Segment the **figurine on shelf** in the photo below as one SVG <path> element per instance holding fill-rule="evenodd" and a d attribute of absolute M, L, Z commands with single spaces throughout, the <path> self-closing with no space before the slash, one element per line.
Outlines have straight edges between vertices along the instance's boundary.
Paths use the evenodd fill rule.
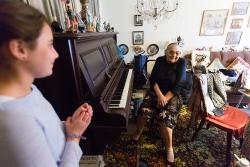
<path fill-rule="evenodd" d="M 101 25 L 100 24 L 100 19 L 101 18 L 97 17 L 96 24 L 96 32 L 100 32 Z"/>
<path fill-rule="evenodd" d="M 106 32 L 108 29 L 106 21 L 103 22 L 103 27 Z"/>
<path fill-rule="evenodd" d="M 87 29 L 85 29 L 89 32 L 94 32 L 95 30 L 94 26 L 95 22 L 94 24 L 95 21 L 94 18 L 93 18 L 91 13 L 89 12 L 91 11 L 87 11 Z"/>
<path fill-rule="evenodd" d="M 78 30 L 81 32 L 85 32 L 85 27 L 84 20 L 82 19 L 80 14 L 76 13 L 76 15 L 78 23 Z"/>
<path fill-rule="evenodd" d="M 69 0 L 67 0 L 62 2 L 65 2 L 65 10 L 66 8 L 65 20 L 66 32 L 70 32 L 77 33 L 78 27 L 78 19 L 76 14 L 73 10 Z"/>
<path fill-rule="evenodd" d="M 95 30 L 95 28 L 93 26 L 94 19 L 90 11 L 89 10 L 89 1 L 87 0 L 80 0 L 81 6 L 82 6 L 81 15 L 82 19 L 84 22 L 86 32 L 94 32 Z"/>
<path fill-rule="evenodd" d="M 84 22 L 85 27 L 87 30 L 87 20 L 88 20 L 87 16 L 88 4 L 88 0 L 80 0 L 81 6 L 82 6 L 81 15 L 82 19 Z"/>
<path fill-rule="evenodd" d="M 92 28 L 93 26 L 93 31 L 96 32 L 97 18 L 95 15 L 93 18 Z"/>
<path fill-rule="evenodd" d="M 64 15 L 65 19 L 64 23 L 65 25 L 65 31 L 68 32 L 71 26 L 71 23 L 68 15 L 65 11 Z"/>
<path fill-rule="evenodd" d="M 114 27 L 112 27 L 111 28 L 110 23 L 108 23 L 104 22 L 103 25 L 106 32 L 114 32 Z"/>

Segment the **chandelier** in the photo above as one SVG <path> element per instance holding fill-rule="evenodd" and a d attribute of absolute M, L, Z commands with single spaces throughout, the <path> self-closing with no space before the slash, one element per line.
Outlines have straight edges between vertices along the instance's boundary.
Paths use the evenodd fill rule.
<path fill-rule="evenodd" d="M 142 15 L 143 20 L 147 21 L 149 23 L 153 23 L 154 27 L 157 28 L 157 25 L 163 21 L 171 17 L 173 14 L 178 8 L 179 4 L 179 0 L 137 0 L 137 4 L 136 9 L 137 7 L 137 12 L 141 15 Z"/>

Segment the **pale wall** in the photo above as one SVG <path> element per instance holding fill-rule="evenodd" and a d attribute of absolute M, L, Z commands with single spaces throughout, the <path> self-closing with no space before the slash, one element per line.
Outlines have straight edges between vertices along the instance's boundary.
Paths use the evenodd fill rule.
<path fill-rule="evenodd" d="M 116 29 L 114 30 L 119 32 L 118 37 L 118 44 L 124 43 L 128 45 L 130 50 L 126 57 L 126 63 L 132 60 L 134 54 L 131 47 L 132 45 L 132 31 L 144 31 L 144 43 L 143 48 L 146 49 L 148 45 L 154 43 L 158 44 L 160 48 L 160 52 L 157 56 L 162 54 L 166 41 L 172 41 L 176 40 L 176 37 L 180 35 L 184 39 L 184 43 L 183 51 L 188 52 L 193 49 L 200 48 L 204 46 L 208 48 L 212 46 L 214 50 L 219 50 L 223 47 L 225 47 L 225 41 L 227 33 L 230 29 L 231 21 L 232 18 L 244 18 L 244 22 L 241 29 L 243 32 L 240 43 L 237 47 L 237 49 L 241 49 L 245 46 L 250 46 L 249 38 L 250 36 L 250 28 L 246 27 L 249 18 L 250 8 L 247 15 L 237 16 L 231 16 L 231 10 L 233 3 L 237 0 L 182 0 L 180 7 L 178 11 L 172 18 L 168 20 L 164 23 L 158 26 L 158 30 L 154 30 L 153 26 L 144 21 L 143 26 L 134 27 L 133 15 L 136 14 L 135 5 L 137 1 L 135 0 L 100 0 L 100 6 L 102 21 L 108 21 Z M 202 17 L 203 10 L 215 10 L 217 9 L 229 9 L 229 13 L 224 34 L 223 36 L 199 36 L 200 28 Z"/>

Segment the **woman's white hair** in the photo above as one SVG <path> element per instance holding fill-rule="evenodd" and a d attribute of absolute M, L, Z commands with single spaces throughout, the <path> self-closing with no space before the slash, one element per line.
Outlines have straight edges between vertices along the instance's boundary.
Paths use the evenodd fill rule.
<path fill-rule="evenodd" d="M 169 44 L 168 44 L 164 51 L 166 52 L 171 46 L 175 46 L 174 45 L 179 47 L 180 48 L 178 44 L 179 43 L 173 42 Z"/>

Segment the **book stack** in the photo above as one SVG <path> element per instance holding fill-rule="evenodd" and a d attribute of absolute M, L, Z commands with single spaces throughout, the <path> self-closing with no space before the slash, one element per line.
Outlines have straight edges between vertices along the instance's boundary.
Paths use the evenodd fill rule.
<path fill-rule="evenodd" d="M 82 157 L 80 161 L 80 165 L 78 166 L 83 167 L 104 167 L 104 165 L 103 156 L 101 155 L 86 155 L 82 156 Z"/>

